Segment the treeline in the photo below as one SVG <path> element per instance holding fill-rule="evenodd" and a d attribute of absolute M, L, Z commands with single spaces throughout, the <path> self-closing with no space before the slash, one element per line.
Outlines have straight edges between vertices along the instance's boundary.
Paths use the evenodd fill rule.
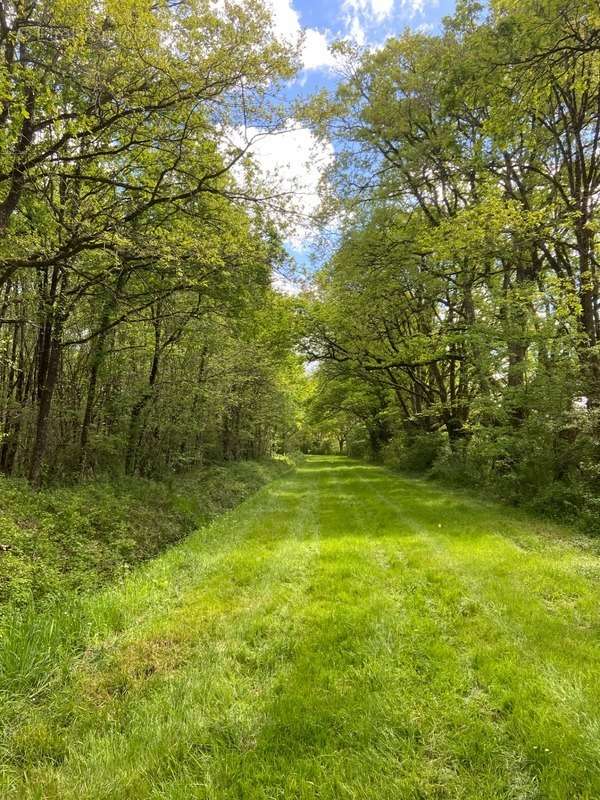
<path fill-rule="evenodd" d="M 295 73 L 294 53 L 273 39 L 270 18 L 258 2 L 217 4 L 206 0 L 4 0 L 0 7 L 0 470 L 6 474 L 26 475 L 34 485 L 51 476 L 86 474 L 98 469 L 148 475 L 202 461 L 264 455 L 290 422 L 289 373 L 297 369 L 284 333 L 290 329 L 284 302 L 271 291 L 271 273 L 283 258 L 278 236 L 268 219 L 268 199 L 258 186 L 240 179 L 250 143 L 244 130 L 267 132 L 281 125 L 270 93 Z"/>
<path fill-rule="evenodd" d="M 513 499 L 535 499 L 539 506 L 560 513 L 585 509 L 591 521 L 598 520 L 599 484 L 600 322 L 598 304 L 598 207 L 600 203 L 600 8 L 595 0 L 494 0 L 486 5 L 464 0 L 439 35 L 408 31 L 376 52 L 361 54 L 346 48 L 346 77 L 335 94 L 316 97 L 305 112 L 319 131 L 339 142 L 338 156 L 330 177 L 326 211 L 342 225 L 340 247 L 321 273 L 315 295 L 305 308 L 308 354 L 321 362 L 312 414 L 323 441 L 335 434 L 340 444 L 413 469 L 430 469 L 453 478 L 492 485 Z"/>

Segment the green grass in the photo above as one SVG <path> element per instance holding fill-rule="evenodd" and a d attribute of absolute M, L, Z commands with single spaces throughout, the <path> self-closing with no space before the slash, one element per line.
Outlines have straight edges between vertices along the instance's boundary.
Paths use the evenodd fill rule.
<path fill-rule="evenodd" d="M 135 565 L 156 555 L 224 511 L 234 506 L 274 477 L 290 469 L 290 464 L 283 459 L 273 460 L 267 459 L 200 468 L 162 481 L 120 476 L 111 479 L 95 479 L 71 486 L 50 487 L 37 492 L 23 480 L 0 477 L 0 618 L 9 606 L 55 603 L 74 591 L 89 591 L 122 577 Z"/>
<path fill-rule="evenodd" d="M 51 616 L 16 620 L 4 640 L 5 677 L 1 701 L 3 772 L 0 787 L 1 798 L 57 800 L 268 800 L 297 798 L 403 800 L 430 798 L 539 798 L 544 800 L 600 797 L 600 554 L 595 543 L 481 500 L 339 457 L 314 457 L 181 544 L 136 571 L 125 582 Z"/>

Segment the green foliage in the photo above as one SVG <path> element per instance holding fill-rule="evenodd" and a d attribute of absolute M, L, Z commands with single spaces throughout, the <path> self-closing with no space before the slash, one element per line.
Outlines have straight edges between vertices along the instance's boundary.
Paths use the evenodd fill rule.
<path fill-rule="evenodd" d="M 343 82 L 331 93 L 318 94 L 304 107 L 305 117 L 322 136 L 331 136 L 338 146 L 325 191 L 324 216 L 342 222 L 338 248 L 319 273 L 316 288 L 303 307 L 306 355 L 321 364 L 317 377 L 321 407 L 315 431 L 328 419 L 341 423 L 357 395 L 378 393 L 380 404 L 365 407 L 356 432 L 363 445 L 354 450 L 410 470 L 430 473 L 456 483 L 478 485 L 514 503 L 526 503 L 556 518 L 582 518 L 592 530 L 598 492 L 600 377 L 600 293 L 596 275 L 599 263 L 597 219 L 600 213 L 600 64 L 598 3 L 500 0 L 485 4 L 460 2 L 437 34 L 406 30 L 372 53 L 341 47 L 346 63 Z M 365 447 L 365 434 L 374 434 L 379 446 Z"/>
<path fill-rule="evenodd" d="M 295 73 L 297 48 L 277 41 L 265 6 L 255 0 L 215 4 L 202 0 L 169 3 L 128 0 L 98 4 L 89 0 L 34 0 L 26 5 L 10 0 L 0 10 L 0 378 L 0 473 L 25 476 L 35 485 L 105 472 L 158 477 L 181 467 L 215 461 L 268 455 L 283 429 L 282 408 L 293 393 L 283 379 L 292 356 L 290 311 L 270 288 L 271 273 L 284 259 L 280 227 L 272 221 L 262 179 L 248 155 L 261 131 L 279 132 L 285 125 L 277 91 Z"/>
<path fill-rule="evenodd" d="M 132 477 L 109 482 L 97 480 L 72 487 L 55 488 L 34 492 L 25 482 L 6 478 L 0 480 L 0 606 L 26 607 L 31 603 L 52 603 L 65 596 L 71 601 L 73 591 L 89 591 L 109 581 L 123 578 L 133 566 L 156 555 L 217 515 L 237 504 L 271 478 L 287 470 L 286 460 L 249 462 L 198 469 L 165 482 Z M 51 634 L 36 629 L 31 635 L 34 639 Z"/>
<path fill-rule="evenodd" d="M 383 453 L 383 461 L 388 466 L 411 473 L 420 473 L 427 472 L 439 461 L 440 457 L 446 446 L 446 440 L 441 432 L 425 433 L 418 432 L 412 435 L 402 434 L 395 436 L 389 444 L 385 446 Z"/>

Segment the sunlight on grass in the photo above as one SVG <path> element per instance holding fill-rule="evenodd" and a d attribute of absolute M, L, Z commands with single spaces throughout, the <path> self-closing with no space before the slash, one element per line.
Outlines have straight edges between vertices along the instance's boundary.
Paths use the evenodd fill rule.
<path fill-rule="evenodd" d="M 318 456 L 135 574 L 123 584 L 83 602 L 71 621 L 63 614 L 47 620 L 26 620 L 10 637 L 4 658 L 2 798 L 125 800 L 212 798 L 471 798 L 477 800 L 504 798 L 584 799 L 600 797 L 600 630 L 597 599 L 600 561 L 594 547 L 582 547 L 567 534 L 486 502 L 344 459 Z M 34 631 L 31 647 L 46 648 L 47 660 L 36 674 L 22 635 Z"/>

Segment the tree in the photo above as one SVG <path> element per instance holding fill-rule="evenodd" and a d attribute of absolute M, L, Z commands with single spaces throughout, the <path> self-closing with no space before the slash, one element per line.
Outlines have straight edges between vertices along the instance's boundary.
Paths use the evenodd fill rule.
<path fill-rule="evenodd" d="M 236 132 L 252 130 L 256 139 L 282 125 L 272 94 L 295 71 L 295 51 L 274 40 L 269 15 L 260 2 L 227 3 L 218 7 L 206 0 L 155 3 L 147 0 L 102 3 L 41 0 L 0 4 L 0 110 L 4 125 L 0 138 L 0 377 L 1 469 L 23 472 L 37 485 L 46 470 L 78 468 L 84 472 L 98 464 L 98 434 L 103 430 L 121 454 L 126 471 L 145 471 L 176 456 L 154 460 L 146 443 L 151 434 L 158 442 L 165 421 L 166 377 L 186 349 L 207 353 L 196 366 L 204 377 L 213 325 L 222 332 L 268 295 L 270 271 L 279 257 L 277 237 L 263 210 L 269 202 L 257 180 L 241 189 L 234 172 L 245 160 L 253 139 Z"/>
<path fill-rule="evenodd" d="M 406 447 L 430 435 L 450 461 L 477 479 L 483 474 L 512 480 L 518 492 L 541 491 L 555 480 L 582 480 L 595 453 L 587 433 L 573 437 L 575 417 L 581 425 L 581 396 L 590 406 L 585 429 L 595 426 L 598 385 L 598 342 L 597 229 L 600 75 L 597 4 L 576 0 L 568 3 L 495 1 L 485 11 L 480 3 L 464 0 L 439 35 L 406 32 L 375 52 L 360 52 L 343 44 L 338 48 L 346 57 L 345 79 L 333 94 L 320 93 L 305 107 L 305 116 L 319 135 L 333 138 L 339 147 L 324 192 L 323 215 L 338 221 L 339 239 L 335 253 L 322 270 L 314 302 L 309 306 L 304 347 L 309 357 L 334 367 L 351 382 L 342 391 L 352 398 L 356 380 L 366 389 L 376 385 L 385 399 L 384 415 Z M 536 474 L 532 453 L 555 453 Z"/>

